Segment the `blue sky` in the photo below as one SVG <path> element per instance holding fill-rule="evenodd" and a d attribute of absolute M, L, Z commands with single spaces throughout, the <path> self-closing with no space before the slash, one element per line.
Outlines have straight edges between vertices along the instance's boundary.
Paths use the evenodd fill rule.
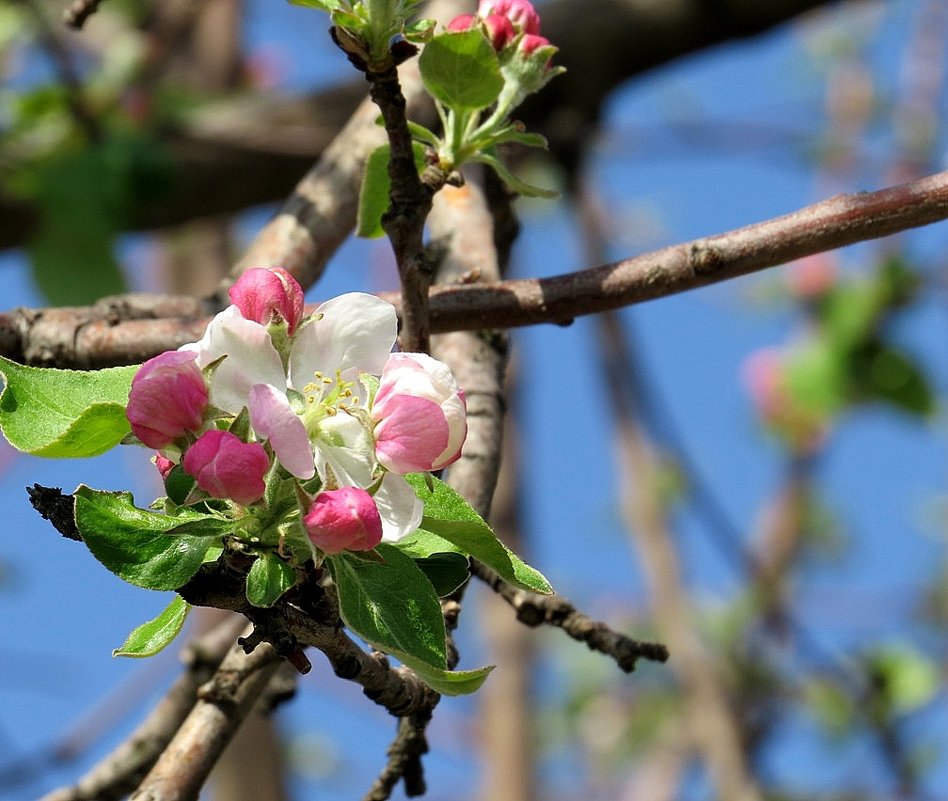
<path fill-rule="evenodd" d="M 822 125 L 822 84 L 799 28 L 785 28 L 748 43 L 729 45 L 646 75 L 615 95 L 593 167 L 594 185 L 611 209 L 618 210 L 622 240 L 611 246 L 614 258 L 755 222 L 819 199 L 812 171 L 802 155 Z M 131 628 L 161 610 L 168 598 L 126 585 L 106 572 L 77 544 L 63 540 L 31 511 L 23 487 L 34 482 L 71 489 L 82 481 L 103 489 L 132 489 L 142 506 L 159 492 L 144 450 L 120 449 L 95 460 L 67 463 L 18 456 L 0 472 L 0 562 L 5 580 L 0 585 L 0 766 L 54 744 L 115 688 L 130 682 L 149 686 L 135 713 L 81 760 L 1 798 L 26 799 L 67 781 L 120 736 L 176 672 L 174 657 L 161 657 L 156 666 L 109 657 Z M 808 565 L 797 582 L 793 605 L 823 646 L 843 659 L 868 642 L 895 639 L 926 643 L 930 635 L 906 622 L 921 582 L 934 576 L 944 558 L 944 525 L 939 532 L 933 508 L 944 496 L 946 471 L 944 414 L 928 426 L 885 411 L 868 408 L 842 422 L 820 467 L 821 491 L 847 538 L 842 558 Z M 525 508 L 530 559 L 565 594 L 600 614 L 644 615 L 645 595 L 640 569 L 618 518 L 609 416 L 592 354 L 596 334 L 590 319 L 566 328 L 541 326 L 513 334 L 525 413 L 520 432 L 529 461 Z M 782 456 L 776 444 L 762 436 L 739 378 L 740 365 L 754 349 L 783 342 L 801 323 L 791 311 L 763 307 L 753 299 L 776 276 L 766 273 L 624 311 L 665 416 L 679 431 L 708 484 L 730 515 L 747 526 L 779 485 Z M 381 764 L 392 726 L 355 688 L 334 679 L 317 656 L 315 673 L 302 681 L 300 697 L 282 715 L 298 743 L 313 743 L 327 760 L 329 775 L 298 787 L 313 794 L 360 796 Z M 321 16 L 296 7 L 259 0 L 249 3 L 247 46 L 277 55 L 286 89 L 299 90 L 338 80 L 346 66 L 326 40 Z M 546 275 L 583 268 L 575 226 L 562 206 L 529 204 L 515 256 L 515 275 Z M 812 770 L 811 782 L 849 779 L 872 761 L 872 745 L 826 759 L 812 722 L 797 718 L 786 727 L 767 759 L 771 774 L 798 782 L 801 764 Z M 429 767 L 432 799 L 465 797 L 457 788 L 476 784 L 476 766 L 465 754 L 473 700 L 444 701 L 436 717 Z M 709 605 L 728 603 L 740 589 L 740 576 L 693 515 L 683 510 L 674 521 L 688 585 Z M 943 398 L 948 381 L 944 352 L 948 322 L 943 288 L 923 300 L 898 323 L 898 337 L 929 369 Z M 792 135 L 790 147 L 711 147 L 679 139 L 666 124 L 683 119 L 761 122 Z M 354 289 L 370 289 L 387 255 L 378 242 L 347 245 L 310 299 Z M 899 2 L 868 54 L 885 91 L 906 41 L 913 3 Z M 4 307 L 40 305 L 21 255 L 0 254 Z M 905 238 L 923 264 L 944 248 L 948 230 L 943 224 Z M 132 236 L 122 246 L 133 276 L 141 276 L 142 239 Z M 919 724 L 935 733 L 948 717 L 944 693 Z M 850 190 L 877 188 L 884 178 L 870 162 Z M 478 664 L 477 635 L 471 630 L 461 640 L 465 666 Z M 846 271 L 864 270 L 864 249 L 854 248 L 841 256 Z M 250 237 L 269 212 L 247 214 L 241 234 Z M 948 783 L 948 756 L 942 751 L 935 776 Z M 703 797 L 699 782 L 689 797 Z M 545 649 L 557 638 L 541 637 Z"/>

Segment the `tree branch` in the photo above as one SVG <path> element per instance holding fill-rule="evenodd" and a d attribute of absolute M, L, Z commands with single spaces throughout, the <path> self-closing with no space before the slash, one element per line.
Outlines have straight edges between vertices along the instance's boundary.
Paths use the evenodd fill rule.
<path fill-rule="evenodd" d="M 218 626 L 184 649 L 181 657 L 187 668 L 178 678 L 142 723 L 113 751 L 84 775 L 74 786 L 57 790 L 43 797 L 42 801 L 117 801 L 132 792 L 155 763 L 196 702 L 198 688 L 211 677 L 240 630 L 231 619 Z M 246 623 L 240 622 L 241 629 Z"/>
<path fill-rule="evenodd" d="M 430 299 L 431 330 L 435 332 L 515 327 L 543 323 L 569 324 L 575 317 L 656 299 L 784 264 L 804 256 L 884 236 L 948 219 L 948 171 L 873 192 L 839 195 L 786 215 L 714 236 L 694 240 L 604 266 L 548 278 L 433 286 Z M 207 318 L 117 321 L 82 309 L 63 308 L 51 310 L 14 310 L 0 315 L 0 355 L 35 365 L 89 368 L 131 363 L 201 337 Z M 381 296 L 400 307 L 400 299 L 389 292 Z"/>
<path fill-rule="evenodd" d="M 221 753 L 283 662 L 274 650 L 265 644 L 248 653 L 239 645 L 234 644 L 210 681 L 198 688 L 198 700 L 135 793 L 130 796 L 130 801 L 194 801 Z"/>

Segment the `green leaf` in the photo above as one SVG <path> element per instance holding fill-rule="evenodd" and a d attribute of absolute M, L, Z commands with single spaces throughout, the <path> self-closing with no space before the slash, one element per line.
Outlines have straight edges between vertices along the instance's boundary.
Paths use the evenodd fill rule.
<path fill-rule="evenodd" d="M 35 455 L 59 458 L 96 456 L 117 445 L 131 430 L 124 413 L 131 382 L 138 366 L 112 368 L 95 371 L 78 371 L 23 366 L 0 356 L 0 370 L 5 380 L 5 387 L 0 398 L 0 429 L 15 448 Z"/>
<path fill-rule="evenodd" d="M 380 563 L 367 560 L 346 552 L 329 557 L 337 585 L 342 619 L 351 630 L 367 642 L 399 658 L 407 656 L 438 670 L 446 669 L 446 634 L 439 600 L 432 585 L 412 559 L 391 545 L 381 544 L 376 549 L 384 561 Z"/>
<path fill-rule="evenodd" d="M 175 465 L 169 472 L 164 481 L 165 489 L 168 497 L 174 504 L 179 505 L 184 504 L 188 497 L 194 489 L 196 485 L 196 479 L 186 472 L 180 463 Z"/>
<path fill-rule="evenodd" d="M 329 12 L 342 8 L 342 4 L 337 0 L 289 0 L 290 3 L 298 6 L 315 8 Z"/>
<path fill-rule="evenodd" d="M 463 554 L 456 552 L 435 552 L 429 556 L 416 558 L 415 562 L 433 585 L 438 596 L 443 598 L 449 595 L 464 583 L 470 577 L 468 560 Z"/>
<path fill-rule="evenodd" d="M 509 142 L 516 142 L 525 146 L 543 149 L 548 149 L 548 141 L 543 135 L 520 130 L 515 126 L 510 126 L 497 134 L 491 141 L 495 144 Z"/>
<path fill-rule="evenodd" d="M 408 121 L 408 125 L 409 131 L 413 139 L 437 149 L 441 144 L 441 140 L 436 134 L 426 127 L 418 123 Z"/>
<path fill-rule="evenodd" d="M 296 574 L 292 567 L 274 554 L 262 553 L 253 563 L 247 575 L 246 584 L 246 595 L 251 604 L 258 607 L 270 607 L 287 591 L 296 583 Z"/>
<path fill-rule="evenodd" d="M 98 491 L 82 485 L 75 491 L 75 513 L 77 528 L 90 551 L 109 570 L 130 583 L 147 589 L 172 590 L 183 586 L 199 569 L 209 548 L 219 544 L 212 536 L 174 535 L 167 533 L 183 523 L 181 517 L 160 514 L 136 508 L 131 493 Z M 198 513 L 191 513 L 187 516 L 193 520 Z M 213 516 L 206 516 L 210 520 L 219 520 Z"/>
<path fill-rule="evenodd" d="M 457 552 L 474 557 L 490 567 L 511 584 L 540 594 L 551 594 L 553 590 L 546 578 L 539 572 L 525 563 L 498 540 L 488 525 L 460 495 L 441 480 L 433 478 L 433 490 L 429 490 L 424 473 L 405 476 L 425 505 L 425 513 L 419 530 L 398 543 L 398 547 L 416 557 L 427 557 L 434 553 Z"/>
<path fill-rule="evenodd" d="M 890 405 L 907 413 L 922 416 L 930 415 L 935 410 L 935 398 L 924 372 L 908 355 L 896 349 L 874 343 L 854 356 L 856 392 L 867 397 Z"/>
<path fill-rule="evenodd" d="M 191 606 L 180 597 L 176 595 L 166 609 L 155 618 L 140 625 L 131 632 L 122 646 L 111 653 L 113 657 L 119 656 L 143 658 L 155 655 L 172 642 L 181 630 Z"/>
<path fill-rule="evenodd" d="M 483 32 L 479 28 L 460 32 L 447 32 L 434 37 L 425 47 L 419 58 L 419 66 L 424 84 L 429 93 L 447 107 L 458 111 L 483 109 L 493 103 L 498 97 L 504 84 L 497 55 Z"/>
<path fill-rule="evenodd" d="M 472 160 L 483 163 L 491 167 L 509 188 L 524 196 L 531 197 L 539 197 L 548 199 L 557 198 L 558 192 L 533 185 L 519 178 L 508 169 L 498 157 L 482 152 L 473 157 Z"/>
<path fill-rule="evenodd" d="M 493 669 L 493 665 L 476 669 L 460 671 L 451 671 L 435 668 L 423 661 L 414 658 L 407 654 L 392 651 L 392 655 L 417 673 L 431 688 L 444 695 L 449 695 L 453 696 L 473 693 L 483 684 L 486 678 Z"/>
<path fill-rule="evenodd" d="M 849 392 L 849 381 L 845 355 L 826 340 L 813 338 L 790 352 L 786 365 L 787 390 L 792 400 L 800 409 L 822 418 L 835 414 L 845 405 Z"/>
<path fill-rule="evenodd" d="M 938 667 L 932 660 L 911 646 L 901 645 L 882 646 L 876 653 L 870 655 L 868 660 L 871 671 L 881 680 L 880 691 L 894 714 L 906 714 L 916 711 L 929 703 L 939 690 L 940 680 Z"/>
<path fill-rule="evenodd" d="M 386 143 L 373 151 L 367 160 L 359 197 L 359 204 L 357 218 L 357 235 L 366 238 L 376 238 L 384 235 L 382 224 L 382 218 L 389 206 L 390 179 L 388 169 L 390 154 L 390 146 Z M 413 152 L 416 167 L 420 173 L 425 168 L 425 148 L 421 143 L 413 142 Z"/>

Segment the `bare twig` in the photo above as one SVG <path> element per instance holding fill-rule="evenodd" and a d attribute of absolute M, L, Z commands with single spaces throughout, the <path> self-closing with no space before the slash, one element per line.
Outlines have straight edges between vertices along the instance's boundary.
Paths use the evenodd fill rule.
<path fill-rule="evenodd" d="M 433 266 L 426 257 L 423 239 L 424 225 L 430 211 L 433 196 L 440 184 L 430 185 L 420 180 L 415 166 L 411 135 L 408 129 L 405 103 L 395 66 L 391 66 L 381 73 L 367 72 L 371 97 L 381 111 L 390 148 L 388 169 L 390 180 L 390 204 L 382 219 L 382 225 L 392 245 L 401 282 L 402 320 L 400 341 L 403 351 L 429 352 L 428 290 L 433 277 Z"/>
<path fill-rule="evenodd" d="M 558 595 L 544 596 L 518 589 L 508 584 L 488 567 L 475 560 L 472 564 L 472 573 L 507 601 L 515 611 L 518 619 L 527 626 L 533 627 L 545 624 L 560 628 L 573 639 L 586 643 L 589 648 L 612 657 L 623 672 L 633 672 L 638 659 L 643 658 L 652 661 L 665 662 L 669 656 L 668 648 L 660 643 L 636 640 L 614 630 L 604 623 L 592 619 L 577 609 L 566 599 Z"/>
<path fill-rule="evenodd" d="M 62 16 L 63 22 L 70 27 L 76 29 L 81 29 L 89 17 L 97 11 L 98 7 L 102 0 L 75 0 L 63 11 Z"/>
<path fill-rule="evenodd" d="M 93 113 L 88 106 L 72 56 L 57 30 L 53 28 L 39 0 L 19 0 L 20 4 L 25 4 L 35 20 L 41 45 L 53 63 L 59 80 L 65 89 L 68 107 L 76 125 L 86 136 L 90 142 L 96 143 L 102 139 L 102 131 Z"/>
<path fill-rule="evenodd" d="M 565 325 L 575 317 L 652 300 L 790 262 L 801 257 L 948 219 L 948 171 L 919 180 L 873 192 L 836 196 L 793 213 L 722 234 L 685 243 L 604 266 L 548 278 L 432 287 L 430 301 L 431 332 L 504 328 L 553 322 Z M 49 313 L 23 309 L 0 314 L 0 353 L 35 364 L 90 367 L 132 362 L 195 339 L 193 331 L 202 331 L 207 319 L 137 321 L 115 324 L 89 319 L 84 310 L 56 309 L 56 323 L 45 328 L 42 342 L 34 342 L 33 327 Z M 399 307 L 400 299 L 393 294 L 382 295 Z M 136 343 L 133 356 L 128 344 Z"/>

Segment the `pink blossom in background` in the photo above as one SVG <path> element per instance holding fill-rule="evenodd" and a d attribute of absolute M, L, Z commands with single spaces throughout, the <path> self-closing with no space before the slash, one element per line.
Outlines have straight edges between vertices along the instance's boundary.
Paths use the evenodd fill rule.
<path fill-rule="evenodd" d="M 185 452 L 182 463 L 184 470 L 195 478 L 199 487 L 213 497 L 231 499 L 240 504 L 247 505 L 258 501 L 263 495 L 265 490 L 264 477 L 269 467 L 269 460 L 263 446 L 258 443 L 246 443 L 230 432 L 214 429 L 206 432 Z"/>
<path fill-rule="evenodd" d="M 304 525 L 313 544 L 328 554 L 336 554 L 344 550 L 363 551 L 370 550 L 382 541 L 382 524 L 378 509 L 371 495 L 363 489 L 355 487 L 344 487 L 319 493 L 304 518 Z"/>
<path fill-rule="evenodd" d="M 265 325 L 281 319 L 287 322 L 289 334 L 293 335 L 304 315 L 304 293 L 296 279 L 282 268 L 254 268 L 244 272 L 229 291 L 229 296 L 244 318 Z"/>
<path fill-rule="evenodd" d="M 464 394 L 447 365 L 425 354 L 397 353 L 391 355 L 386 363 L 372 409 L 372 416 L 375 421 L 376 452 L 380 463 L 388 469 L 399 474 L 440 469 L 459 459 L 467 430 Z"/>
<path fill-rule="evenodd" d="M 133 377 L 126 413 L 127 418 L 136 437 L 149 447 L 159 449 L 169 446 L 186 432 L 198 432 L 203 422 L 203 416 L 208 404 L 208 389 L 194 353 L 169 350 L 145 362 Z"/>

